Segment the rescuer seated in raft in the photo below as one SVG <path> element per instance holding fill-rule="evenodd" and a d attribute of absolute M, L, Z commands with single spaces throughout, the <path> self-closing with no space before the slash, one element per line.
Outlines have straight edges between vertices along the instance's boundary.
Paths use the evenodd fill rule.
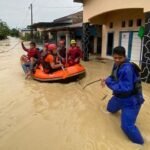
<path fill-rule="evenodd" d="M 66 62 L 66 52 L 65 41 L 64 40 L 60 40 L 58 43 L 57 51 L 58 53 L 59 58 L 64 65 Z"/>
<path fill-rule="evenodd" d="M 82 54 L 81 50 L 77 45 L 77 44 L 75 40 L 71 40 L 70 44 L 71 44 L 70 48 L 69 48 L 67 56 L 68 58 L 68 62 L 69 66 L 76 65 L 74 64 L 79 64 L 80 63 L 80 59 L 82 56 Z"/>
<path fill-rule="evenodd" d="M 53 73 L 55 71 L 60 70 L 63 66 L 58 59 L 57 52 L 57 48 L 55 44 L 49 44 L 48 47 L 48 49 L 44 48 L 43 52 L 41 54 L 41 60 L 40 60 L 43 67 L 45 73 Z"/>

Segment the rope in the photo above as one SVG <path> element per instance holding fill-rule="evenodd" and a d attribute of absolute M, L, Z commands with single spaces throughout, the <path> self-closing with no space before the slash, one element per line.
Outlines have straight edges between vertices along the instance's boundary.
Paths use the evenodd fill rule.
<path fill-rule="evenodd" d="M 3 53 L 8 52 L 13 49 L 19 44 L 21 43 L 19 42 L 17 42 L 13 47 L 9 49 L 4 51 L 0 51 L 0 53 Z"/>

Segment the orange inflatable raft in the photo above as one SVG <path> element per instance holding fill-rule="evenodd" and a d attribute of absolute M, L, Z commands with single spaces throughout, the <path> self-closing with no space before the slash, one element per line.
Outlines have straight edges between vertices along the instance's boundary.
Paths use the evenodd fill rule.
<path fill-rule="evenodd" d="M 43 70 L 42 66 L 39 66 L 38 70 L 37 68 L 36 70 L 34 74 L 33 73 L 33 77 L 35 80 L 42 81 L 55 81 L 68 79 L 68 78 L 77 76 L 81 74 L 84 74 L 85 72 L 85 68 L 80 64 L 76 64 L 76 65 L 65 68 L 66 69 L 62 68 L 62 69 L 52 73 L 53 74 L 46 74 Z"/>

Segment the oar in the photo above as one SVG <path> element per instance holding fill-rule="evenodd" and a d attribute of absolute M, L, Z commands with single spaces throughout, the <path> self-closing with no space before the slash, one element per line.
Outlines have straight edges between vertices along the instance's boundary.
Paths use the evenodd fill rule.
<path fill-rule="evenodd" d="M 61 61 L 58 62 L 62 65 L 61 68 L 62 69 L 64 73 L 63 78 L 64 80 L 67 76 L 68 78 L 68 72 L 67 71 L 63 66 L 61 62 Z"/>
<path fill-rule="evenodd" d="M 61 60 L 58 62 L 62 65 L 61 68 L 64 72 L 63 80 L 64 79 L 67 77 L 68 77 L 68 73 L 66 69 L 64 68 L 62 62 L 61 64 Z M 59 54 L 57 50 L 56 52 L 58 57 L 59 57 Z"/>

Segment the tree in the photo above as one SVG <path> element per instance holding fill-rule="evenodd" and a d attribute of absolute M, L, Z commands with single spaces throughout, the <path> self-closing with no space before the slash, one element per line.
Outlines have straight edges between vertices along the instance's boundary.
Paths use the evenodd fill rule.
<path fill-rule="evenodd" d="M 10 30 L 5 21 L 4 23 L 1 19 L 0 21 L 0 40 L 5 39 L 6 39 L 10 32 Z"/>
<path fill-rule="evenodd" d="M 19 30 L 18 30 L 14 28 L 10 30 L 10 35 L 14 37 L 19 37 Z"/>

